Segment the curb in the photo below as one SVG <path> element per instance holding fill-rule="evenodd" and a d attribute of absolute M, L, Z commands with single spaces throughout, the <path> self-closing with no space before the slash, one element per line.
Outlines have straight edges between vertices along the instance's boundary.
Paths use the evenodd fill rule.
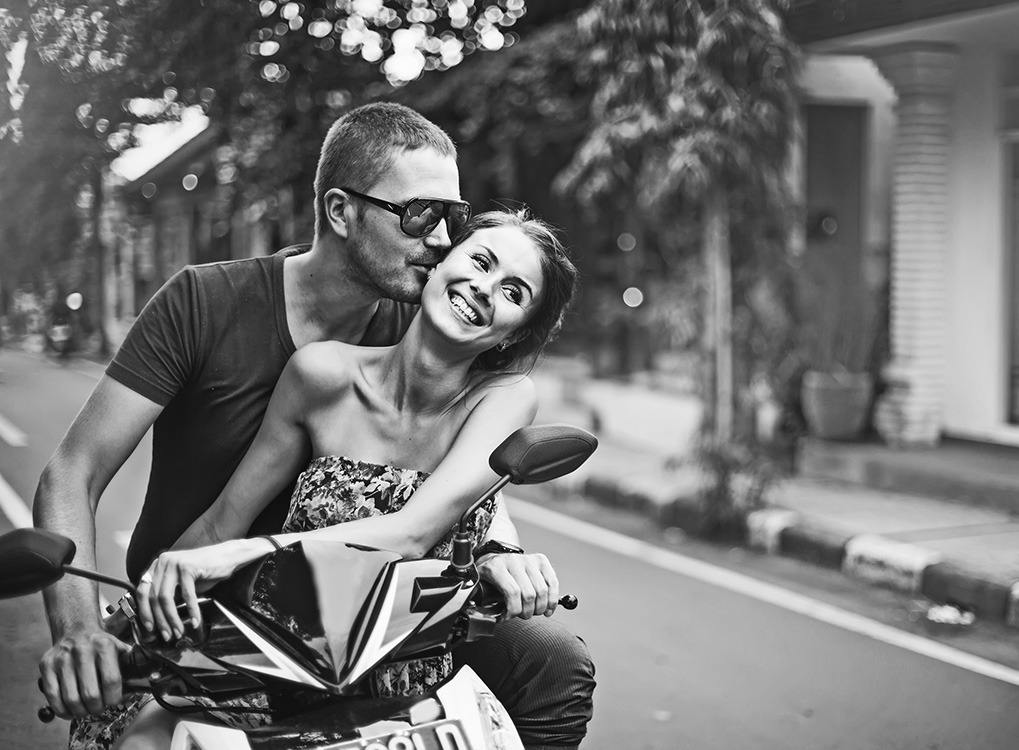
<path fill-rule="evenodd" d="M 871 534 L 851 535 L 804 517 L 800 513 L 779 507 L 769 507 L 748 513 L 742 543 L 765 553 L 795 558 L 814 565 L 842 570 L 845 574 L 871 584 L 925 597 L 935 602 L 951 604 L 973 612 L 979 618 L 1019 628 L 1019 581 L 1004 581 L 957 565 L 933 550 Z M 685 477 L 676 480 L 621 478 L 592 475 L 572 487 L 599 504 L 641 513 L 657 522 L 662 528 L 677 527 L 696 535 L 702 514 L 696 483 Z"/>

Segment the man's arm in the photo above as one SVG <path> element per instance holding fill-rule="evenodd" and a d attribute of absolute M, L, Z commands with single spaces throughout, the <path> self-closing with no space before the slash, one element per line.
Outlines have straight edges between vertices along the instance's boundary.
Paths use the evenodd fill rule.
<path fill-rule="evenodd" d="M 527 619 L 536 614 L 552 615 L 558 603 L 559 585 L 554 569 L 545 554 L 525 554 L 492 552 L 476 559 L 480 577 L 498 587 L 506 598 L 507 618 L 518 616 Z M 505 498 L 501 498 L 484 540 L 491 540 L 519 546 L 519 536 L 506 507 Z"/>
<path fill-rule="evenodd" d="M 42 472 L 33 507 L 35 525 L 71 538 L 76 544 L 75 566 L 95 570 L 95 512 L 103 491 L 163 409 L 160 405 L 140 395 L 108 376 L 104 375 Z M 69 575 L 43 592 L 54 645 L 40 661 L 43 690 L 55 713 L 63 718 L 97 713 L 121 701 L 121 680 L 116 655 L 127 646 L 103 630 L 96 583 Z"/>

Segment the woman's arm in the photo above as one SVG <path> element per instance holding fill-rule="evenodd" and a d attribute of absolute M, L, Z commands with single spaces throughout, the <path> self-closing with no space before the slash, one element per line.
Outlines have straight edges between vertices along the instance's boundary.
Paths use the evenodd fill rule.
<path fill-rule="evenodd" d="M 392 550 L 406 557 L 421 557 L 456 524 L 465 509 L 499 478 L 488 466 L 489 455 L 513 430 L 531 423 L 536 412 L 537 400 L 533 383 L 525 377 L 499 380 L 486 387 L 442 462 L 413 494 L 404 507 L 395 513 L 346 522 L 310 531 L 273 535 L 282 545 L 309 538 L 361 544 Z M 161 630 L 167 627 L 178 636 L 181 632 L 172 597 L 178 583 L 194 623 L 199 618 L 195 586 L 220 580 L 238 568 L 273 550 L 270 542 L 263 539 L 240 539 L 198 549 L 163 553 L 152 566 L 154 584 L 148 598 L 157 600 L 167 619 Z M 241 489 L 259 492 L 257 481 L 268 481 L 264 466 L 269 463 L 269 471 L 281 468 L 275 452 L 282 448 L 266 440 L 263 445 L 271 447 L 254 455 L 262 430 L 233 478 L 204 521 L 195 521 L 206 528 L 187 531 L 182 541 L 223 539 L 220 528 L 237 529 L 237 515 L 246 512 Z M 284 412 L 299 429 L 291 427 L 290 438 L 305 434 L 302 421 L 307 405 Z M 270 434 L 288 435 L 285 424 L 269 428 Z M 237 476 L 242 473 L 252 476 L 254 485 Z M 273 492 L 258 495 L 272 497 Z"/>
<path fill-rule="evenodd" d="M 309 400 L 318 390 L 309 380 L 319 353 L 302 349 L 291 358 L 277 383 L 256 436 L 231 478 L 212 505 L 186 530 L 169 551 L 158 556 L 142 577 L 151 581 L 147 588 L 141 583 L 138 607 L 142 622 L 148 630 L 156 626 L 166 639 L 183 634 L 183 626 L 177 613 L 174 595 L 178 584 L 193 622 L 197 623 L 199 615 L 196 586 L 199 581 L 209 584 L 226 577 L 241 564 L 271 549 L 265 539 L 242 539 L 258 514 L 282 491 L 308 460 L 310 445 L 304 422 Z M 202 554 L 183 555 L 180 551 L 202 547 Z"/>
<path fill-rule="evenodd" d="M 366 518 L 304 532 L 274 535 L 283 545 L 306 538 L 350 542 L 392 550 L 407 558 L 422 557 L 456 524 L 462 514 L 487 489 L 499 479 L 488 463 L 491 452 L 513 431 L 532 422 L 537 409 L 537 400 L 533 383 L 525 376 L 511 379 L 505 378 L 486 387 L 441 463 L 412 495 L 403 508 L 394 513 Z"/>

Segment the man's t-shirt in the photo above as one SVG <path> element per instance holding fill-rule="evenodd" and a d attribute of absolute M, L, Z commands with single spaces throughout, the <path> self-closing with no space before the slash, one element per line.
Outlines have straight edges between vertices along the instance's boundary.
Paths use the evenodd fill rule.
<path fill-rule="evenodd" d="M 127 553 L 127 573 L 135 582 L 157 553 L 169 547 L 211 505 L 234 471 L 255 436 L 278 378 L 295 348 L 286 320 L 283 278 L 284 257 L 300 250 L 291 247 L 272 256 L 183 268 L 147 303 L 106 372 L 111 377 L 164 408 L 153 427 L 152 465 L 144 504 Z M 417 307 L 383 299 L 360 344 L 389 345 L 400 340 Z M 289 488 L 271 503 L 252 526 L 251 535 L 279 531 L 286 514 L 290 493 Z"/>

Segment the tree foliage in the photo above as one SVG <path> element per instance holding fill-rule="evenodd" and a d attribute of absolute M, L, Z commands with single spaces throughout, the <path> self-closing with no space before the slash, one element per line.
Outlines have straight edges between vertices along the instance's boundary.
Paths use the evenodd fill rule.
<path fill-rule="evenodd" d="M 784 32 L 781 10 L 784 2 L 768 0 L 598 0 L 579 20 L 580 47 L 587 50 L 584 67 L 595 88 L 591 112 L 592 127 L 559 184 L 560 189 L 574 191 L 588 205 L 625 191 L 635 196 L 639 207 L 650 212 L 674 211 L 677 198 L 696 202 L 710 186 L 719 185 L 746 198 L 768 198 L 785 193 L 781 184 L 795 103 L 794 78 L 797 59 L 795 47 Z"/>
<path fill-rule="evenodd" d="M 269 193 L 293 181 L 307 187 L 325 129 L 346 107 L 428 72 L 452 68 L 475 50 L 512 46 L 518 39 L 510 29 L 525 12 L 524 0 L 39 0 L 24 0 L 0 11 L 0 52 L 9 53 L 23 45 L 24 66 L 16 83 L 0 96 L 0 228 L 8 274 L 20 256 L 22 266 L 65 253 L 69 240 L 81 236 L 79 194 L 99 170 L 131 144 L 135 125 L 179 117 L 185 107 L 199 107 L 222 126 L 239 174 L 239 185 L 255 195 Z"/>

